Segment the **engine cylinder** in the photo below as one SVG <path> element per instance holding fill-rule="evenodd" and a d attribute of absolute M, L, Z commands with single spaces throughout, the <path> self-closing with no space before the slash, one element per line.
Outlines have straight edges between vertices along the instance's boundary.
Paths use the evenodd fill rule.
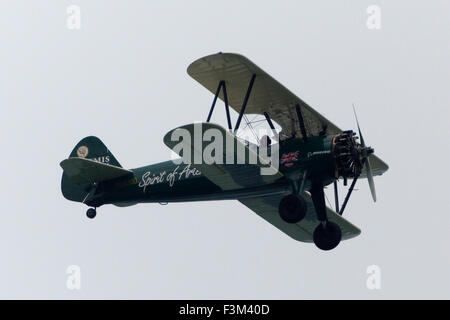
<path fill-rule="evenodd" d="M 349 130 L 341 133 L 333 138 L 332 148 L 332 152 L 335 164 L 335 178 L 352 178 L 359 175 L 361 172 L 362 165 L 360 152 L 357 141 L 356 133 L 351 130 Z"/>

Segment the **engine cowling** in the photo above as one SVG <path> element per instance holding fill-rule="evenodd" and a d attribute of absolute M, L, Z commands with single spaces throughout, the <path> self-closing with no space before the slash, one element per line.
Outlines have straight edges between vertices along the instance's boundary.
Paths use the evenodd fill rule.
<path fill-rule="evenodd" d="M 341 134 L 334 136 L 332 144 L 332 153 L 335 163 L 335 174 L 336 178 L 353 178 L 360 175 L 363 163 L 361 157 L 361 150 L 357 141 L 358 137 L 357 138 L 356 133 L 351 130 L 349 130 L 341 133 Z"/>

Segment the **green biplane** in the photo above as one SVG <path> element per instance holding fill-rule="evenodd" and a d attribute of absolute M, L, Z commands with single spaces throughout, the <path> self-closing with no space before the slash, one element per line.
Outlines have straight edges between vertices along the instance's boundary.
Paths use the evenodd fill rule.
<path fill-rule="evenodd" d="M 92 136 L 82 139 L 75 147 L 67 159 L 61 162 L 63 172 L 61 186 L 65 199 L 88 204 L 87 216 L 94 219 L 97 207 L 108 204 L 124 207 L 140 203 L 161 203 L 210 200 L 238 200 L 261 217 L 294 239 L 303 242 L 314 242 L 321 250 L 332 250 L 342 241 L 360 235 L 360 230 L 346 219 L 342 215 L 358 178 L 367 178 L 374 202 L 376 198 L 373 176 L 380 175 L 388 170 L 388 165 L 372 153 L 373 149 L 365 145 L 357 120 L 360 141 L 353 130 L 343 131 L 320 114 L 244 56 L 230 53 L 219 53 L 201 58 L 193 62 L 187 69 L 189 75 L 214 94 L 213 102 L 206 122 L 186 125 L 170 131 L 164 138 L 164 143 L 181 158 L 134 169 L 124 169 L 104 144 L 97 138 Z M 237 137 L 242 119 L 250 125 L 247 119 L 248 114 L 259 115 L 270 129 L 272 139 L 265 135 L 258 144 Z M 228 125 L 227 129 L 210 122 L 218 98 L 224 102 Z M 334 187 L 336 210 L 326 207 L 324 188 L 331 183 Z M 337 182 L 340 178 L 346 186 L 348 179 L 352 179 L 343 203 L 339 205 Z M 229 106 L 239 114 L 236 123 L 232 128 Z M 212 157 L 209 161 L 201 161 L 207 150 Z M 282 129 L 277 132 L 275 124 Z"/>

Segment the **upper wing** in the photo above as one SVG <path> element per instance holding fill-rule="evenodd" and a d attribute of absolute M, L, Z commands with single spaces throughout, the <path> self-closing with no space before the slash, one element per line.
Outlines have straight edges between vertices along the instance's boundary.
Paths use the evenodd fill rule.
<path fill-rule="evenodd" d="M 64 171 L 72 182 L 76 184 L 82 184 L 100 182 L 114 179 L 132 174 L 132 171 L 115 166 L 98 162 L 93 160 L 82 158 L 73 157 L 68 159 L 63 160 L 60 164 Z"/>
<path fill-rule="evenodd" d="M 170 131 L 164 136 L 164 143 L 171 149 L 178 153 L 182 150 L 173 150 L 180 142 L 183 147 L 190 150 L 190 154 L 180 154 L 185 162 L 190 163 L 196 168 L 200 170 L 207 178 L 224 190 L 230 190 L 244 188 L 255 187 L 274 182 L 284 176 L 279 171 L 262 159 L 256 153 L 241 142 L 233 135 L 217 124 L 209 123 L 194 123 L 177 128 Z M 227 164 L 226 153 L 225 149 L 220 156 L 220 163 L 216 162 L 208 164 L 203 161 L 203 154 L 205 147 L 212 142 L 206 142 L 202 139 L 200 144 L 196 145 L 193 140 L 196 134 L 202 138 L 206 130 L 217 130 L 225 141 L 234 141 L 234 151 L 241 150 L 243 152 L 234 152 L 232 164 Z M 177 130 L 186 130 L 192 139 L 183 139 L 179 142 L 172 139 L 172 135 Z M 266 175 L 261 175 L 261 168 L 269 169 L 272 174 Z M 258 160 L 253 164 L 248 161 L 251 157 Z M 228 143 L 222 143 L 224 147 Z M 196 161 L 196 155 L 200 161 Z"/>
<path fill-rule="evenodd" d="M 313 233 L 319 222 L 317 218 L 312 200 L 309 194 L 305 192 L 303 196 L 307 204 L 307 213 L 304 219 L 298 223 L 288 223 L 282 220 L 278 213 L 278 206 L 281 199 L 284 195 L 276 195 L 243 199 L 238 200 L 264 219 L 292 238 L 299 241 L 306 242 L 313 242 Z M 327 207 L 327 219 L 338 224 L 342 232 L 342 240 L 350 239 L 359 235 L 361 231 L 358 228 L 331 209 Z"/>
<path fill-rule="evenodd" d="M 250 114 L 262 114 L 266 112 L 270 115 L 271 119 L 277 122 L 282 128 L 280 138 L 293 136 L 295 134 L 301 134 L 295 110 L 296 103 L 300 106 L 308 135 L 317 135 L 326 128 L 326 133 L 330 135 L 342 132 L 340 129 L 320 114 L 248 59 L 242 55 L 230 53 L 220 53 L 207 56 L 194 61 L 187 69 L 188 74 L 214 94 L 220 81 L 225 80 L 229 105 L 238 112 L 241 110 L 245 95 L 252 75 L 256 75 L 253 87 L 245 111 Z M 223 92 L 219 96 L 223 101 Z"/>
<path fill-rule="evenodd" d="M 231 53 L 220 53 L 207 56 L 199 59 L 190 64 L 187 70 L 188 74 L 210 91 L 215 94 L 221 80 L 225 81 L 229 105 L 238 112 L 241 110 L 249 83 L 253 75 L 256 75 L 251 94 L 245 112 L 249 114 L 261 114 L 267 112 L 272 120 L 276 121 L 281 127 L 280 140 L 295 135 L 300 136 L 301 132 L 295 108 L 296 104 L 300 106 L 306 129 L 307 134 L 315 136 L 322 132 L 331 135 L 338 134 L 343 131 L 323 116 L 244 56 Z M 383 161 L 374 155 L 370 156 L 374 175 L 380 175 L 389 168 Z M 223 89 L 219 94 L 219 98 L 223 100 Z"/>

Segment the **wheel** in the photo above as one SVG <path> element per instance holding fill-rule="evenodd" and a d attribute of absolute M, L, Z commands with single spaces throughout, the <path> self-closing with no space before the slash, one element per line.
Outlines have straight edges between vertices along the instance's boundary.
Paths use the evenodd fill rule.
<path fill-rule="evenodd" d="M 86 213 L 87 217 L 91 219 L 95 218 L 96 214 L 96 209 L 92 208 L 89 208 Z"/>
<path fill-rule="evenodd" d="M 296 223 L 300 221 L 306 216 L 307 206 L 305 201 L 302 197 L 298 195 L 291 194 L 282 198 L 279 205 L 279 212 L 280 216 L 285 222 L 292 223 Z"/>
<path fill-rule="evenodd" d="M 313 240 L 316 246 L 322 250 L 330 250 L 335 248 L 340 243 L 342 234 L 341 235 L 341 230 L 339 226 L 335 223 L 330 221 L 326 221 L 325 225 L 321 223 L 317 226 L 313 234 Z"/>

